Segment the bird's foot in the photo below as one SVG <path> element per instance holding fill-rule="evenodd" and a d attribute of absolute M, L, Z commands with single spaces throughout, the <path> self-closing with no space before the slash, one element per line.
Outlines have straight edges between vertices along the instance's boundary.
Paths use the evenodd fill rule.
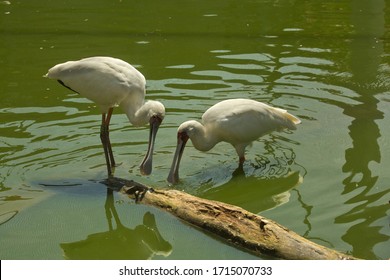
<path fill-rule="evenodd" d="M 245 175 L 245 172 L 243 168 L 243 162 L 240 162 L 238 166 L 232 174 L 233 177 L 236 177 Z"/>
<path fill-rule="evenodd" d="M 154 189 L 142 184 L 131 180 L 132 181 L 127 181 L 123 187 L 122 188 L 122 192 L 123 192 L 129 195 L 133 195 L 135 199 L 136 202 L 138 202 L 142 200 L 147 192 L 154 192 Z"/>

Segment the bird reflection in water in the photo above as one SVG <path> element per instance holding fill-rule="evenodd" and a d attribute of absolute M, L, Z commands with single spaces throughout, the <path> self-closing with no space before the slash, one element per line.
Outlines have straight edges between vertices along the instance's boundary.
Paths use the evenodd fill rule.
<path fill-rule="evenodd" d="M 264 144 L 264 151 L 258 154 L 246 168 L 239 167 L 234 171 L 230 180 L 222 185 L 216 186 L 208 184 L 203 185 L 200 195 L 205 198 L 210 199 L 218 199 L 224 202 L 240 206 L 253 213 L 257 213 L 277 207 L 289 201 L 291 189 L 295 189 L 299 193 L 298 187 L 303 181 L 303 179 L 307 172 L 305 168 L 296 162 L 296 156 L 294 150 L 277 141 L 276 136 L 271 136 L 271 140 L 261 140 Z"/>
<path fill-rule="evenodd" d="M 114 202 L 113 190 L 108 188 L 105 206 L 106 217 L 108 222 L 108 231 L 91 234 L 84 240 L 70 243 L 59 244 L 63 250 L 66 259 L 131 259 L 150 259 L 157 255 L 168 256 L 172 250 L 172 245 L 162 237 L 157 227 L 154 215 L 149 212 L 144 213 L 143 224 L 137 226 L 133 229 L 126 228 L 121 222 L 115 207 Z M 115 229 L 113 221 L 115 221 L 116 227 Z"/>

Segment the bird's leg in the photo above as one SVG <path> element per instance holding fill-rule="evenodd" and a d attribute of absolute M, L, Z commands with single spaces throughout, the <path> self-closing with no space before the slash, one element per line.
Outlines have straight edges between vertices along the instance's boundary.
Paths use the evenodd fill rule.
<path fill-rule="evenodd" d="M 111 163 L 111 166 L 113 167 L 117 166 L 116 165 L 113 154 L 110 140 L 109 135 L 109 125 L 113 111 L 113 108 L 110 108 L 108 112 L 107 117 L 105 121 L 107 126 L 107 136 L 108 150 Z"/>
<path fill-rule="evenodd" d="M 245 157 L 244 156 L 240 156 L 239 159 L 239 164 L 237 168 L 233 173 L 233 177 L 235 177 L 245 175 L 244 168 L 243 170 L 243 165 L 245 161 Z"/>
<path fill-rule="evenodd" d="M 102 122 L 101 127 L 100 136 L 104 151 L 105 155 L 108 174 L 110 177 L 112 174 L 112 169 L 115 165 L 115 163 L 113 155 L 110 141 L 109 136 L 109 125 L 113 109 L 111 107 L 107 115 L 107 117 L 105 113 L 102 114 Z"/>
<path fill-rule="evenodd" d="M 107 129 L 105 124 L 106 114 L 103 113 L 102 116 L 102 121 L 100 133 L 100 136 L 104 151 L 106 162 L 106 164 L 109 177 L 110 176 L 112 175 L 111 166 L 108 149 L 107 144 L 107 135 L 106 131 Z"/>
<path fill-rule="evenodd" d="M 239 159 L 239 167 L 241 167 L 242 168 L 245 161 L 245 156 L 240 156 Z"/>

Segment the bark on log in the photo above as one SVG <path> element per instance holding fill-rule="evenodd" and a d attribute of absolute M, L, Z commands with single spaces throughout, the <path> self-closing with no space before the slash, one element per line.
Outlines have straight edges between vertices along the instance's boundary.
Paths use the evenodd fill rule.
<path fill-rule="evenodd" d="M 228 243 L 245 250 L 255 255 L 261 256 L 265 255 L 272 258 L 302 260 L 300 259 L 323 260 L 337 260 L 356 259 L 353 257 L 336 251 L 317 244 L 300 236 L 296 233 L 269 219 L 249 212 L 239 207 L 216 201 L 199 198 L 177 190 L 155 190 L 133 181 L 113 177 L 106 180 L 106 185 L 115 190 L 127 193 L 139 203 L 155 206 L 165 211 L 169 212 L 188 223 L 207 231 L 218 236 Z"/>

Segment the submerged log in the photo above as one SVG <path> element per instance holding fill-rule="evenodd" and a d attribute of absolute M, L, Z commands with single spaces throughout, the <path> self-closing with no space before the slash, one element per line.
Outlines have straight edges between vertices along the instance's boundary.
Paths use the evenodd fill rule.
<path fill-rule="evenodd" d="M 333 260 L 356 259 L 353 257 L 336 251 L 317 244 L 301 236 L 276 222 L 259 215 L 254 214 L 236 206 L 216 201 L 199 198 L 177 190 L 156 190 L 135 182 L 113 177 L 106 180 L 105 184 L 112 189 L 126 193 L 135 198 L 138 203 L 150 205 L 157 207 L 174 215 L 192 225 L 218 236 L 228 243 L 238 247 L 258 256 L 267 256 L 272 258 L 300 260 L 300 259 L 323 260 Z"/>

